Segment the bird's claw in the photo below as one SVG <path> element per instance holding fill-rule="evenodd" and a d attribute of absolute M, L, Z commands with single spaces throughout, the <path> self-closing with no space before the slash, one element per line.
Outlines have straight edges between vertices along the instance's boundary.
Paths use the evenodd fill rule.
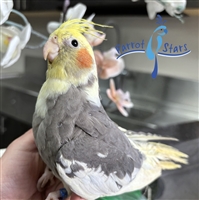
<path fill-rule="evenodd" d="M 42 191 L 45 187 L 47 184 L 47 183 L 51 183 L 48 185 L 51 186 L 54 182 L 54 176 L 48 167 L 46 167 L 44 172 L 43 174 L 39 179 L 37 183 L 37 187 L 38 191 Z"/>
<path fill-rule="evenodd" d="M 60 189 L 60 190 L 49 193 L 46 199 L 47 200 L 63 200 L 67 198 L 68 197 L 68 193 L 66 189 L 64 188 Z"/>
<path fill-rule="evenodd" d="M 44 200 L 59 200 L 60 196 L 59 197 L 60 193 L 59 191 L 55 191 L 50 193 L 49 193 L 46 199 Z"/>

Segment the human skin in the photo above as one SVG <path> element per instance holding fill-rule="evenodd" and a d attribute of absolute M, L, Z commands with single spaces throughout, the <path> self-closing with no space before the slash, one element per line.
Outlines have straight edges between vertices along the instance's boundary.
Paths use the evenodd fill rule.
<path fill-rule="evenodd" d="M 7 199 L 34 200 L 44 200 L 50 192 L 56 191 L 63 187 L 62 183 L 58 179 L 54 178 L 55 180 L 51 186 L 47 185 L 42 192 L 39 192 L 36 187 L 38 179 L 40 178 L 43 173 L 46 166 L 39 155 L 37 148 L 35 144 L 32 129 L 21 136 L 12 142 L 8 147 L 3 155 L 0 159 L 0 165 L 1 163 L 0 172 L 1 176 L 0 189 L 0 196 L 2 200 Z M 73 194 L 66 200 L 80 200 L 81 198 L 75 194 Z"/>

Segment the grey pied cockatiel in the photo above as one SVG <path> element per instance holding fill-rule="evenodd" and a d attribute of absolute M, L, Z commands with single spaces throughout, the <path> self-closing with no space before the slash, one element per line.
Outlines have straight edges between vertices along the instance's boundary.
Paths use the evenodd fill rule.
<path fill-rule="evenodd" d="M 44 174 L 38 182 L 38 188 L 42 188 L 45 183 L 50 179 L 52 174 L 61 180 L 68 193 L 73 192 L 84 199 L 93 200 L 105 196 L 115 195 L 143 188 L 160 176 L 162 169 L 172 169 L 181 167 L 172 161 L 187 164 L 186 155 L 171 147 L 162 144 L 146 142 L 147 140 L 160 139 L 161 137 L 154 135 L 137 134 L 132 131 L 128 131 L 117 126 L 107 115 L 100 102 L 97 72 L 93 51 L 83 34 L 92 34 L 98 30 L 92 28 L 91 24 L 98 25 L 83 19 L 74 19 L 64 23 L 56 30 L 52 33 L 44 47 L 44 58 L 48 60 L 47 78 L 40 91 L 38 97 L 33 118 L 33 131 L 37 147 L 42 159 L 46 163 L 47 168 Z M 58 192 L 49 194 L 48 199 L 57 199 L 60 197 Z"/>

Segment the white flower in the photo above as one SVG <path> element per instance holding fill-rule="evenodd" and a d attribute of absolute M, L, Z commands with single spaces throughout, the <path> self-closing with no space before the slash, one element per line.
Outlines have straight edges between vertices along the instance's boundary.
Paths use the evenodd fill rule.
<path fill-rule="evenodd" d="M 186 7 L 186 2 L 187 4 L 186 0 L 183 0 L 179 1 L 171 1 L 170 3 L 166 4 L 166 5 L 165 9 L 170 16 L 176 16 L 180 14 L 184 11 Z"/>
<path fill-rule="evenodd" d="M 0 0 L 0 25 L 2 25 L 8 18 L 13 7 L 13 1 L 11 0 Z"/>
<path fill-rule="evenodd" d="M 78 19 L 82 19 L 85 13 L 87 8 L 86 5 L 82 4 L 83 3 L 78 3 L 73 7 L 68 9 L 67 13 L 66 14 L 65 20 Z M 106 35 L 95 32 L 93 35 L 89 34 L 84 34 L 84 35 L 91 46 L 96 46 L 102 43 L 105 38 Z M 60 22 L 54 22 L 56 21 L 50 22 L 48 23 L 47 28 L 48 32 L 51 33 L 57 29 L 61 24 L 62 19 L 63 15 L 63 13 L 61 13 Z M 95 14 L 91 14 L 87 19 L 88 21 L 92 21 L 93 17 L 94 19 Z M 93 28 L 95 27 L 93 25 L 89 25 Z"/>
<path fill-rule="evenodd" d="M 81 19 L 84 15 L 86 11 L 87 8 L 86 5 L 82 4 L 83 3 L 79 3 L 77 4 L 73 7 L 68 9 L 66 16 L 66 20 L 71 19 Z"/>
<path fill-rule="evenodd" d="M 106 91 L 107 95 L 111 101 L 115 103 L 119 111 L 123 116 L 128 117 L 128 113 L 126 109 L 124 108 L 132 108 L 134 105 L 131 100 L 130 98 L 130 94 L 127 90 L 127 92 L 123 92 L 121 89 L 117 89 L 116 91 L 114 80 L 112 79 L 110 79 L 110 89 L 107 89 Z"/>
<path fill-rule="evenodd" d="M 27 24 L 21 32 L 18 28 L 11 26 L 7 27 L 5 26 L 1 26 L 0 29 L 0 46 L 1 44 L 0 51 L 1 51 L 0 54 L 1 58 L 2 58 L 0 62 L 0 66 L 4 68 L 8 67 L 12 65 L 19 59 L 21 52 L 21 51 L 26 45 L 29 40 L 31 32 L 31 28 L 30 24 Z"/>
<path fill-rule="evenodd" d="M 145 1 L 147 4 L 147 10 L 149 18 L 150 20 L 151 18 L 151 20 L 155 18 L 157 13 L 161 12 L 165 9 L 163 5 L 162 4 L 158 2 L 153 0 L 154 1 L 150 0 L 145 0 Z"/>
<path fill-rule="evenodd" d="M 86 11 L 87 8 L 86 5 L 82 4 L 83 3 L 79 3 L 77 4 L 73 7 L 68 9 L 67 14 L 66 12 L 65 20 L 72 19 L 81 19 L 84 15 Z M 60 20 L 60 22 L 54 22 L 56 21 L 50 22 L 47 24 L 47 29 L 49 33 L 51 33 L 57 29 L 61 24 L 62 23 L 61 20 L 62 22 L 63 13 L 61 13 Z"/>
<path fill-rule="evenodd" d="M 117 59 L 117 52 L 115 48 L 111 48 L 109 51 L 101 53 L 100 51 L 96 50 L 94 50 L 94 54 L 97 67 L 98 72 L 98 76 L 102 79 L 108 79 L 108 78 L 117 76 L 124 70 L 125 64 L 123 58 Z"/>
<path fill-rule="evenodd" d="M 84 34 L 84 35 L 89 43 L 92 47 L 95 46 L 97 46 L 103 42 L 106 36 L 106 35 L 105 33 L 101 34 L 97 32 L 94 32 L 93 35 L 89 34 Z M 95 14 L 90 15 L 87 19 L 88 21 L 92 21 L 93 17 L 94 19 Z M 91 24 L 90 25 L 92 29 L 93 28 L 94 30 L 94 26 Z"/>
<path fill-rule="evenodd" d="M 182 13 L 186 7 L 186 0 L 175 1 L 169 0 L 162 0 L 164 1 L 156 0 L 145 0 L 145 1 L 147 4 L 147 10 L 149 18 L 150 19 L 154 19 L 156 16 L 156 14 L 165 10 L 170 16 L 174 16 L 178 18 L 181 18 L 178 15 Z"/>

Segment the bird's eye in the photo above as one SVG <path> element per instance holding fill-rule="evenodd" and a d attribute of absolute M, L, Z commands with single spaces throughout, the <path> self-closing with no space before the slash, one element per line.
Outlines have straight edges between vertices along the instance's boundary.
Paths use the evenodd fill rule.
<path fill-rule="evenodd" d="M 72 46 L 77 47 L 78 45 L 78 41 L 74 39 L 71 41 Z"/>
<path fill-rule="evenodd" d="M 159 29 L 162 31 L 164 29 Z"/>

